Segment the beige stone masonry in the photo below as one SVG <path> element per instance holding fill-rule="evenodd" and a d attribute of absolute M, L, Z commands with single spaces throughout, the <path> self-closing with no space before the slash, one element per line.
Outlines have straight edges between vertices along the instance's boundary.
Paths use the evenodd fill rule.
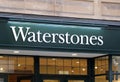
<path fill-rule="evenodd" d="M 120 21 L 120 0 L 0 0 L 0 12 L 7 12 L 16 13 L 31 14 L 42 15 L 59 16 L 68 17 L 85 18 L 97 19 L 112 20 L 116 20 Z"/>

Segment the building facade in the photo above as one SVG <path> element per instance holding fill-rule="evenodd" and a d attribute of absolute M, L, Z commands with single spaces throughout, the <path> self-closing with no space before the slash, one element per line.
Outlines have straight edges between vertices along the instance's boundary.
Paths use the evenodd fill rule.
<path fill-rule="evenodd" d="M 0 82 L 103 82 L 120 82 L 120 71 L 119 73 L 120 67 L 120 44 L 119 46 L 120 38 L 120 1 L 116 0 L 6 0 L 2 1 L 0 1 Z"/>

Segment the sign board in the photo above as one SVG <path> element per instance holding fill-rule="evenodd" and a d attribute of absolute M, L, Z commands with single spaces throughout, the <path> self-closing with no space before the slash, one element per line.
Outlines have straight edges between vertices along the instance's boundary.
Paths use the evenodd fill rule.
<path fill-rule="evenodd" d="M 0 46 L 6 46 L 18 47 L 28 48 L 26 47 L 35 48 L 50 48 L 64 49 L 88 50 L 94 50 L 111 51 L 120 51 L 120 30 L 118 29 L 119 30 L 104 29 L 104 27 L 94 26 L 86 26 L 68 25 L 55 24 L 41 23 L 24 22 L 12 21 L 6 21 L 8 22 L 1 21 L 0 24 Z"/>

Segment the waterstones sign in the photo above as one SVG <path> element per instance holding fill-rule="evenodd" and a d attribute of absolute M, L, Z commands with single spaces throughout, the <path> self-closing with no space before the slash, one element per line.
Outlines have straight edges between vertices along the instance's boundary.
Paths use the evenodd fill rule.
<path fill-rule="evenodd" d="M 78 34 L 80 35 L 73 33 L 75 34 L 69 34 L 71 33 L 67 32 L 67 29 L 65 33 L 59 33 L 55 32 L 53 33 L 49 33 L 49 31 L 43 32 L 40 30 L 38 30 L 35 32 L 30 29 L 33 27 L 25 27 L 17 26 L 19 27 L 14 26 L 10 26 L 11 31 L 12 35 L 13 33 L 14 41 L 17 42 L 19 38 L 20 40 L 21 38 L 22 42 L 37 43 L 39 43 L 40 44 L 44 42 L 44 43 L 49 44 L 61 44 L 59 45 L 65 44 L 70 45 L 68 44 L 81 45 L 89 45 L 98 46 L 102 46 L 104 44 L 103 37 L 104 36 L 99 36 L 93 35 L 89 36 L 84 34 L 85 35 Z M 18 32 L 17 30 L 18 28 Z"/>
<path fill-rule="evenodd" d="M 9 47 L 25 48 L 29 48 L 40 49 L 44 48 L 49 49 L 47 48 L 53 49 L 51 48 L 62 49 L 68 49 L 73 50 L 71 49 L 78 50 L 96 50 L 109 51 L 113 50 L 114 51 L 119 51 L 120 49 L 119 43 L 120 41 L 120 30 L 111 30 L 105 29 L 102 27 L 83 26 L 71 25 L 50 24 L 40 23 L 22 22 L 11 21 L 3 22 L 5 21 L 0 21 L 0 47 L 5 46 L 3 47 L 11 46 Z"/>

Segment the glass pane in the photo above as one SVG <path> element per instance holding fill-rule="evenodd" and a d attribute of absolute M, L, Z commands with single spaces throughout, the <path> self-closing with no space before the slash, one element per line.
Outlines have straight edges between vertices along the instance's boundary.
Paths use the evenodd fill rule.
<path fill-rule="evenodd" d="M 85 59 L 80 59 L 80 67 L 87 67 L 87 60 Z"/>
<path fill-rule="evenodd" d="M 6 72 L 7 74 L 8 70 L 8 65 L 0 65 L 0 73 L 5 73 Z"/>
<path fill-rule="evenodd" d="M 55 66 L 48 66 L 48 74 L 55 74 Z"/>
<path fill-rule="evenodd" d="M 15 71 L 16 70 L 18 69 L 15 69 L 15 65 L 13 64 L 14 65 L 10 64 L 9 67 L 9 73 L 14 73 Z"/>
<path fill-rule="evenodd" d="M 48 61 L 48 65 L 55 66 L 56 59 L 54 58 L 49 58 Z"/>
<path fill-rule="evenodd" d="M 95 78 L 95 82 L 108 82 L 107 78 L 105 77 L 107 76 L 96 76 Z"/>
<path fill-rule="evenodd" d="M 63 59 L 57 58 L 56 62 L 56 66 L 63 66 L 64 64 L 63 63 Z"/>
<path fill-rule="evenodd" d="M 34 69 L 33 66 L 26 66 L 26 70 L 25 68 L 26 72 L 30 73 L 34 73 Z"/>
<path fill-rule="evenodd" d="M 108 56 L 104 57 L 96 58 L 95 60 L 95 74 L 105 74 L 108 70 Z"/>
<path fill-rule="evenodd" d="M 18 68 L 18 70 L 26 70 L 26 69 L 25 65 L 20 65 Z"/>
<path fill-rule="evenodd" d="M 72 62 L 71 63 L 71 59 L 64 59 L 64 66 L 71 66 Z"/>
<path fill-rule="evenodd" d="M 114 69 L 111 69 L 115 72 L 116 72 L 120 73 L 120 56 L 113 56 L 112 59 L 112 68 Z"/>
<path fill-rule="evenodd" d="M 33 57 L 18 56 L 9 56 L 3 57 L 5 56 L 0 56 L 0 72 L 5 73 L 21 73 L 19 74 L 24 73 L 34 73 L 33 68 L 34 70 L 34 66 L 33 63 L 34 65 Z"/>
<path fill-rule="evenodd" d="M 84 80 L 68 80 L 68 82 L 84 82 Z"/>
<path fill-rule="evenodd" d="M 16 64 L 16 66 L 18 62 L 17 61 L 17 57 L 10 56 L 9 59 L 9 64 L 14 65 Z"/>
<path fill-rule="evenodd" d="M 61 82 L 58 80 L 43 80 L 43 82 Z"/>
<path fill-rule="evenodd" d="M 26 60 L 26 65 L 32 65 L 33 67 L 34 61 L 32 57 L 27 57 Z"/>
<path fill-rule="evenodd" d="M 85 59 L 77 59 L 73 58 L 75 59 L 71 58 L 72 59 L 68 58 L 69 59 L 65 58 L 40 58 L 39 63 L 40 61 L 40 73 L 43 74 L 64 74 L 71 75 L 75 75 L 82 74 L 80 75 L 84 74 L 82 75 L 87 75 L 87 60 Z"/>
<path fill-rule="evenodd" d="M 80 68 L 73 68 L 72 73 L 74 75 L 80 75 Z"/>
<path fill-rule="evenodd" d="M 83 75 L 87 75 L 87 68 L 85 67 L 81 67 L 80 70 L 80 74 Z"/>
<path fill-rule="evenodd" d="M 64 72 L 63 67 L 56 67 L 56 74 L 64 74 Z"/>
<path fill-rule="evenodd" d="M 79 59 L 72 59 L 72 67 L 79 67 L 79 63 L 80 63 Z"/>
<path fill-rule="evenodd" d="M 18 57 L 18 64 L 23 65 L 25 65 L 26 62 L 25 57 Z"/>
<path fill-rule="evenodd" d="M 40 65 L 47 65 L 47 59 L 45 58 L 41 58 L 39 59 Z"/>
<path fill-rule="evenodd" d="M 0 65 L 4 65 L 2 64 L 8 65 L 9 64 L 8 60 L 9 62 L 8 57 L 2 56 L 0 56 Z"/>
<path fill-rule="evenodd" d="M 72 67 L 64 67 L 64 72 L 63 70 L 64 74 L 72 74 L 72 70 L 73 72 Z"/>
<path fill-rule="evenodd" d="M 43 74 L 47 74 L 47 66 L 41 65 L 40 68 L 40 73 Z"/>

